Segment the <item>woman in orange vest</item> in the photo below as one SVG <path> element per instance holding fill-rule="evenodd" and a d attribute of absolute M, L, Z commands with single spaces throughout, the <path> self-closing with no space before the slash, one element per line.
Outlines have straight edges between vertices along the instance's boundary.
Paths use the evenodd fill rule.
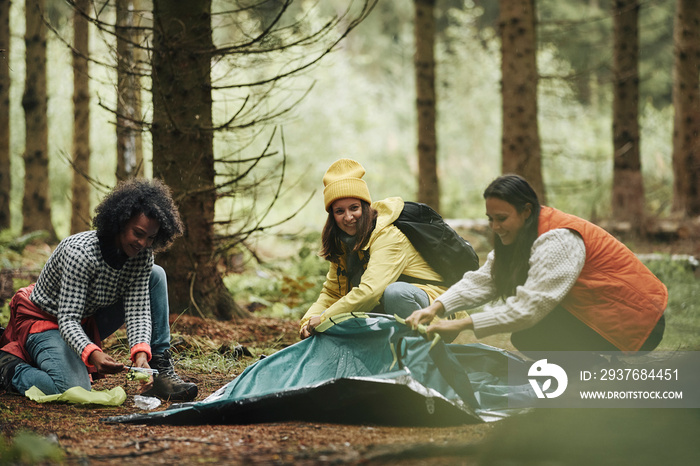
<path fill-rule="evenodd" d="M 494 235 L 494 248 L 481 268 L 465 274 L 463 278 L 426 308 L 414 312 L 407 320 L 408 325 L 430 324 L 427 330 L 430 337 L 437 333 L 451 339 L 464 330 L 472 330 L 477 338 L 499 333 L 512 332 L 511 341 L 519 351 L 650 351 L 660 343 L 664 329 L 664 316 L 668 295 L 666 288 L 627 247 L 601 228 L 587 221 L 552 208 L 540 205 L 536 194 L 527 181 L 516 175 L 505 175 L 494 180 L 484 192 L 486 213 Z M 455 320 L 432 320 L 437 316 L 444 316 L 485 304 L 483 311 Z"/>

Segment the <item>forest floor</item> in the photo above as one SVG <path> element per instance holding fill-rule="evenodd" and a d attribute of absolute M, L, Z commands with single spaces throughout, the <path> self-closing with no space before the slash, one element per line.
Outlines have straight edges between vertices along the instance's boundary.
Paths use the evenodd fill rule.
<path fill-rule="evenodd" d="M 0 464 L 13 464 L 3 454 L 14 439 L 16 447 L 24 433 L 35 434 L 32 445 L 48 442 L 61 453 L 62 458 L 43 462 L 82 465 L 162 464 L 241 464 L 317 465 L 322 464 L 402 465 L 571 464 L 694 464 L 696 437 L 700 429 L 700 410 L 624 410 L 541 410 L 531 415 L 517 416 L 499 422 L 439 428 L 327 424 L 303 422 L 288 422 L 246 425 L 210 425 L 190 426 L 111 424 L 101 422 L 101 418 L 144 412 L 133 404 L 139 389 L 137 382 L 128 382 L 123 375 L 113 375 L 94 383 L 94 389 L 125 388 L 128 400 L 120 407 L 79 406 L 55 403 L 40 404 L 18 395 L 0 394 Z M 264 317 L 237 322 L 224 322 L 182 315 L 174 318 L 173 333 L 176 356 L 179 348 L 187 355 L 198 347 L 214 353 L 240 345 L 255 351 L 231 370 L 208 369 L 182 361 L 176 364 L 177 371 L 184 379 L 197 383 L 200 390 L 196 400 L 202 400 L 232 379 L 258 357 L 258 348 L 281 349 L 298 341 L 298 322 Z M 647 247 L 644 252 L 686 253 L 697 254 L 697 244 L 673 248 Z M 484 342 L 511 350 L 507 335 Z M 105 348 L 118 348 L 122 343 L 114 336 L 105 341 Z M 157 410 L 166 409 L 170 403 L 163 403 Z"/>
<path fill-rule="evenodd" d="M 157 464 L 349 464 L 459 464 L 453 454 L 469 452 L 473 444 L 483 439 L 494 427 L 489 424 L 468 425 L 446 428 L 420 428 L 344 425 L 293 422 L 249 425 L 153 426 L 103 423 L 100 418 L 143 412 L 134 405 L 133 396 L 139 392 L 138 382 L 127 382 L 123 375 L 113 375 L 94 383 L 94 389 L 108 389 L 121 385 L 127 391 L 127 401 L 120 407 L 86 407 L 55 403 L 40 404 L 18 395 L 0 395 L 0 433 L 9 439 L 26 430 L 56 441 L 65 454 L 64 463 L 86 465 Z M 257 318 L 238 323 L 180 316 L 175 325 L 181 345 L 205 340 L 212 346 L 238 345 L 287 346 L 297 341 L 298 322 L 267 318 Z M 231 375 L 208 371 L 186 370 L 178 366 L 177 371 L 184 379 L 197 383 L 199 390 L 197 400 L 201 400 L 232 379 Z M 111 338 L 105 341 L 105 348 L 117 343 Z M 436 451 L 434 446 L 445 447 L 445 454 Z M 163 403 L 157 410 L 166 409 L 169 403 Z M 441 459 L 435 455 L 448 455 Z"/>
<path fill-rule="evenodd" d="M 0 438 L 13 439 L 17 447 L 23 434 L 30 433 L 34 436 L 23 446 L 39 453 L 48 444 L 62 456 L 58 459 L 22 463 L 5 461 L 0 441 L 0 464 L 139 465 L 166 464 L 275 465 L 331 465 L 336 464 L 425 466 L 470 465 L 621 465 L 695 464 L 697 435 L 700 430 L 700 409 L 545 409 L 495 422 L 439 428 L 331 424 L 307 422 L 285 422 L 244 425 L 203 425 L 189 426 L 114 424 L 102 422 L 101 418 L 144 412 L 135 406 L 133 397 L 139 393 L 138 384 L 120 375 L 113 375 L 94 383 L 94 389 L 125 388 L 128 400 L 120 407 L 81 406 L 56 403 L 39 404 L 20 395 L 0 395 Z M 236 324 L 181 315 L 176 325 L 180 345 L 209 343 L 225 348 L 235 344 L 283 347 L 296 342 L 297 322 L 262 317 Z M 197 383 L 199 390 L 197 400 L 203 399 L 232 379 L 233 375 L 209 370 L 185 369 L 178 365 L 177 371 L 184 379 Z M 105 345 L 121 345 L 110 337 Z M 510 346 L 504 337 L 499 346 Z M 170 403 L 163 403 L 157 410 L 166 409 Z"/>

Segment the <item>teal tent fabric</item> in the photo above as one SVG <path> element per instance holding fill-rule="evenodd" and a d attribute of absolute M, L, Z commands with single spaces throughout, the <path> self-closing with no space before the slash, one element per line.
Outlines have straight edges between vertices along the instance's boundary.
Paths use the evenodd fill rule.
<path fill-rule="evenodd" d="M 282 350 L 251 365 L 240 375 L 203 401 L 176 405 L 164 411 L 105 418 L 101 421 L 112 423 L 167 424 L 185 425 L 200 424 L 242 424 L 296 420 L 339 423 L 428 426 L 440 426 L 482 422 L 510 415 L 509 397 L 527 398 L 533 396 L 527 380 L 509 380 L 509 364 L 526 364 L 523 360 L 506 351 L 482 345 L 457 345 L 428 341 L 416 332 L 387 315 L 364 314 L 357 316 L 345 316 L 322 332 Z"/>

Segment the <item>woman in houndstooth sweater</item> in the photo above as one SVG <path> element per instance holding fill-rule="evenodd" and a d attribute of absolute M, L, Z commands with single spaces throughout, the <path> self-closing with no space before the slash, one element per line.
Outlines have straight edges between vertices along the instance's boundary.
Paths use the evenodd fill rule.
<path fill-rule="evenodd" d="M 170 349 L 169 312 L 165 271 L 154 263 L 154 251 L 165 250 L 183 231 L 183 226 L 168 187 L 157 180 L 134 179 L 119 184 L 97 207 L 93 225 L 95 229 L 70 236 L 59 244 L 46 263 L 36 283 L 18 291 L 10 303 L 11 319 L 0 340 L 0 384 L 3 389 L 23 393 L 33 385 L 46 394 L 57 394 L 77 385 L 90 390 L 91 378 L 125 371 L 127 367 L 101 350 L 101 340 L 110 335 L 125 323 L 132 366 L 158 369 L 158 375 L 144 383 L 144 394 L 179 401 L 190 401 L 198 394 L 196 385 L 182 381 L 173 370 Z"/>

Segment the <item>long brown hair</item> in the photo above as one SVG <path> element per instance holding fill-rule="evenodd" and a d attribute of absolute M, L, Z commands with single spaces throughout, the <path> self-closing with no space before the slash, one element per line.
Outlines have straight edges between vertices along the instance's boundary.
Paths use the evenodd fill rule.
<path fill-rule="evenodd" d="M 331 208 L 322 232 L 322 247 L 319 255 L 329 261 L 337 263 L 339 259 L 345 252 L 340 237 L 342 230 L 338 227 Z M 365 247 L 375 226 L 377 215 L 377 211 L 371 207 L 369 203 L 360 199 L 362 214 L 357 223 L 356 243 L 352 251 L 358 251 Z"/>
<path fill-rule="evenodd" d="M 531 247 L 538 235 L 538 225 L 541 206 L 535 192 L 525 179 L 517 175 L 503 175 L 492 182 L 486 189 L 483 194 L 484 199 L 497 198 L 510 204 L 521 214 L 530 204 L 532 211 L 523 226 L 512 245 L 505 246 L 497 235 L 494 235 L 494 264 L 492 270 L 492 275 L 497 292 L 500 298 L 504 299 L 515 294 L 517 286 L 524 284 L 528 276 Z"/>

